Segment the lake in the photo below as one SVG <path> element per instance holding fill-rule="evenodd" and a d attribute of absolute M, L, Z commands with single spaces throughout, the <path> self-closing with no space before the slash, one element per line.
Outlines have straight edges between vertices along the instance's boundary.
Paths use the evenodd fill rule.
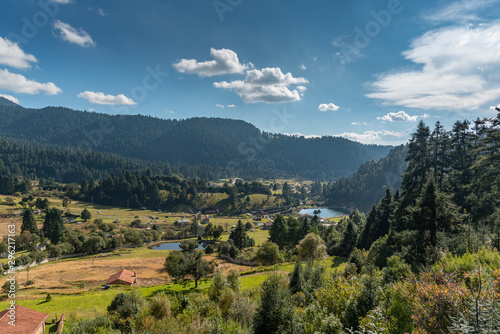
<path fill-rule="evenodd" d="M 317 213 L 318 217 L 325 218 L 329 218 L 343 216 L 345 215 L 345 213 L 326 208 L 311 208 L 309 209 L 303 209 L 299 211 L 299 214 L 303 215 L 304 214 L 309 214 L 314 216 L 314 212 L 315 210 L 319 210 L 322 212 L 318 214 Z"/>
<path fill-rule="evenodd" d="M 164 243 L 153 246 L 151 249 L 156 250 L 181 250 L 180 245 L 180 243 Z M 200 243 L 198 249 L 204 249 L 203 244 L 204 243 Z"/>

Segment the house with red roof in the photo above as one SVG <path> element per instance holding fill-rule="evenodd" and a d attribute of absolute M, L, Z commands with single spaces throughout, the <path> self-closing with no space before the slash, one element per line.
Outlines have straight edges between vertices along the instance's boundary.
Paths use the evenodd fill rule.
<path fill-rule="evenodd" d="M 126 269 L 121 270 L 121 271 L 114 274 L 110 276 L 106 282 L 106 285 L 123 285 L 132 286 L 136 284 L 137 282 L 137 276 L 136 272 L 133 272 Z"/>
<path fill-rule="evenodd" d="M 15 305 L 15 309 L 7 309 L 1 312 L 0 313 L 0 333 L 5 334 L 42 334 L 45 330 L 45 320 L 48 318 L 49 314 L 38 312 L 20 305 Z"/>

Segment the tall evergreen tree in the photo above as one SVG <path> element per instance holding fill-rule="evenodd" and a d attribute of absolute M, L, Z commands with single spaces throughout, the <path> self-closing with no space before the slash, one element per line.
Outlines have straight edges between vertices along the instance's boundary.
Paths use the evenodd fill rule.
<path fill-rule="evenodd" d="M 351 219 L 348 219 L 347 224 L 344 230 L 342 239 L 340 245 L 340 250 L 339 250 L 341 255 L 345 256 L 349 255 L 357 244 L 358 238 L 355 225 Z"/>
<path fill-rule="evenodd" d="M 24 214 L 23 217 L 21 229 L 21 232 L 25 231 L 29 231 L 32 234 L 38 234 L 38 229 L 34 215 L 32 210 L 30 209 L 26 209 Z"/>
<path fill-rule="evenodd" d="M 254 244 L 254 242 L 247 234 L 246 229 L 244 225 L 241 220 L 238 220 L 236 227 L 231 233 L 229 237 L 229 239 L 233 240 L 234 245 L 239 249 L 241 250 L 243 248 L 248 247 Z"/>
<path fill-rule="evenodd" d="M 274 243 L 278 245 L 281 250 L 287 245 L 288 240 L 288 226 L 285 218 L 282 214 L 278 214 L 270 228 L 269 235 L 269 240 Z"/>
<path fill-rule="evenodd" d="M 450 171 L 449 180 L 449 185 L 453 193 L 454 201 L 459 206 L 464 208 L 468 211 L 470 211 L 470 207 L 466 204 L 466 199 L 468 195 L 472 174 L 471 173 L 471 166 L 473 165 L 475 158 L 473 152 L 473 137 L 469 130 L 470 122 L 466 120 L 464 121 L 457 121 L 453 126 L 451 133 L 451 150 L 450 154 L 452 170 Z"/>
<path fill-rule="evenodd" d="M 290 291 L 284 282 L 282 276 L 276 274 L 272 274 L 263 282 L 260 303 L 254 321 L 254 332 L 264 334 L 291 333 L 292 331 L 292 324 L 294 310 L 291 301 L 291 296 Z"/>
<path fill-rule="evenodd" d="M 43 232 L 45 237 L 46 237 L 50 240 L 52 244 L 56 244 L 60 242 L 63 238 L 65 230 L 65 227 L 63 222 L 62 213 L 59 209 L 55 208 L 51 208 L 47 210 L 43 227 Z"/>
<path fill-rule="evenodd" d="M 428 141 L 430 134 L 430 130 L 421 120 L 417 127 L 417 131 L 413 133 L 408 146 L 407 159 L 408 165 L 403 175 L 401 200 L 395 212 L 391 225 L 396 230 L 401 230 L 407 228 L 407 208 L 413 205 L 420 193 L 424 183 L 428 176 L 430 169 L 430 159 Z"/>
<path fill-rule="evenodd" d="M 449 169 L 450 160 L 448 154 L 449 156 L 449 146 L 450 144 L 448 135 L 439 121 L 435 124 L 435 128 L 431 134 L 429 139 L 430 161 L 431 168 L 434 172 L 434 173 L 439 191 L 442 189 L 444 178 Z"/>

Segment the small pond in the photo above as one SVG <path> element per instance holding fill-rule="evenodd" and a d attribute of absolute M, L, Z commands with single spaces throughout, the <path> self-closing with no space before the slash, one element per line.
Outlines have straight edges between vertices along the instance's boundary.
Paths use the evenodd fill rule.
<path fill-rule="evenodd" d="M 309 209 L 303 209 L 299 211 L 299 214 L 303 215 L 304 214 L 315 215 L 314 211 L 318 210 L 322 212 L 317 213 L 318 217 L 325 218 L 329 218 L 343 216 L 345 215 L 345 213 L 338 211 L 326 208 L 311 208 Z"/>
<path fill-rule="evenodd" d="M 161 243 L 163 244 L 158 244 L 152 247 L 151 249 L 156 250 L 181 250 L 180 245 L 180 243 Z M 202 243 L 200 243 L 198 249 L 202 250 L 203 248 L 204 250 L 204 244 Z"/>

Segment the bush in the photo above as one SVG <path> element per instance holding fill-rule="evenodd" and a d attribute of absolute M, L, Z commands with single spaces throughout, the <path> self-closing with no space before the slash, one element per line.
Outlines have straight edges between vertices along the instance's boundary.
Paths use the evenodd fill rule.
<path fill-rule="evenodd" d="M 117 294 L 114 298 L 111 303 L 107 308 L 108 313 L 112 314 L 116 314 L 124 319 L 134 316 L 140 312 L 145 303 L 144 298 L 138 291 L 134 290 L 128 294 L 122 293 Z"/>
<path fill-rule="evenodd" d="M 394 255 L 387 259 L 387 266 L 383 270 L 383 279 L 384 285 L 390 284 L 403 279 L 411 274 L 411 267 L 403 260 L 397 255 Z"/>
<path fill-rule="evenodd" d="M 47 253 L 49 258 L 58 258 L 62 255 L 62 251 L 60 247 L 56 245 L 49 245 L 46 250 Z"/>
<path fill-rule="evenodd" d="M 160 319 L 172 316 L 171 315 L 171 306 L 170 301 L 167 296 L 163 293 L 161 293 L 153 296 L 149 306 L 149 307 L 150 312 L 155 318 Z"/>
<path fill-rule="evenodd" d="M 48 302 L 52 300 L 52 297 L 50 293 L 48 293 L 46 297 L 46 302 Z"/>
<path fill-rule="evenodd" d="M 214 253 L 214 249 L 212 245 L 210 243 L 205 249 L 205 254 L 210 255 Z"/>
<path fill-rule="evenodd" d="M 35 261 L 38 263 L 39 263 L 46 259 L 46 253 L 41 251 L 34 251 L 29 253 L 29 257 L 30 257 Z"/>

